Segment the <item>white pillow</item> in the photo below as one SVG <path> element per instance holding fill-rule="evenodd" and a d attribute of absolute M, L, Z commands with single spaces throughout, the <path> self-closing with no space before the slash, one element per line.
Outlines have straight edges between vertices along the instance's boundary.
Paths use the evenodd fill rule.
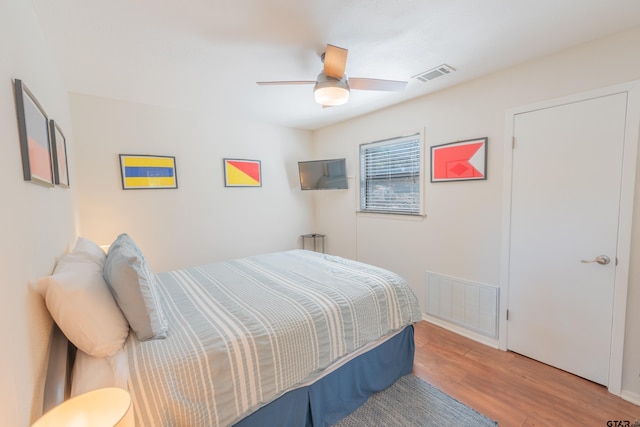
<path fill-rule="evenodd" d="M 67 338 L 82 351 L 94 357 L 105 357 L 113 355 L 123 346 L 129 330 L 127 322 L 117 305 L 103 277 L 103 268 L 106 256 L 99 246 L 85 238 L 79 238 L 72 252 L 64 256 L 58 263 L 52 275 L 41 279 L 38 283 L 50 314 Z"/>
<path fill-rule="evenodd" d="M 106 260 L 106 254 L 102 248 L 92 241 L 88 239 L 82 237 L 78 237 L 76 244 L 73 250 L 69 255 L 71 255 L 76 259 L 82 259 L 88 261 L 94 261 L 100 268 L 104 268 L 104 264 Z"/>
<path fill-rule="evenodd" d="M 105 264 L 104 276 L 119 306 L 139 340 L 144 340 L 160 338 L 166 338 L 168 330 L 168 324 L 161 305 L 157 282 L 155 276 L 149 267 L 140 250 L 130 237 L 126 234 L 121 234 L 110 247 Z"/>

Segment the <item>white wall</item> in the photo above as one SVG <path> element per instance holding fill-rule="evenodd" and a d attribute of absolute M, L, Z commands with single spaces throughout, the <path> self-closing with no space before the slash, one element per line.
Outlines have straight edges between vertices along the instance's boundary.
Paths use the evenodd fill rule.
<path fill-rule="evenodd" d="M 34 288 L 36 279 L 51 272 L 57 259 L 75 243 L 76 231 L 76 193 L 74 184 L 73 145 L 68 100 L 61 76 L 55 68 L 52 55 L 42 34 L 31 2 L 22 0 L 3 0 L 0 4 L 0 124 L 0 139 L 2 147 L 0 158 L 0 179 L 2 186 L 0 209 L 0 270 L 2 274 L 0 281 L 0 322 L 3 326 L 3 336 L 0 354 L 0 417 L 4 426 L 29 426 L 41 413 L 43 383 L 51 321 L 41 298 Z M 51 118 L 59 122 L 67 138 L 72 189 L 48 188 L 23 181 L 22 169 L 12 82 L 13 78 L 19 78 L 30 88 Z"/>
<path fill-rule="evenodd" d="M 297 173 L 297 161 L 310 158 L 312 133 L 241 120 L 228 115 L 224 111 L 192 112 L 137 104 L 73 93 L 71 100 L 74 133 L 77 143 L 77 161 L 81 234 L 101 244 L 110 244 L 120 232 L 128 232 L 138 243 L 154 270 L 162 271 L 224 259 L 298 247 L 300 234 L 311 232 L 313 220 L 313 199 L 300 191 Z M 143 154 L 176 156 L 178 189 L 147 190 L 122 190 L 118 154 Z M 262 188 L 224 188 L 223 173 L 223 158 L 233 158 L 261 160 Z"/>
<path fill-rule="evenodd" d="M 634 80 L 640 79 L 640 28 L 605 39 L 596 41 L 459 86 L 314 132 L 314 147 L 317 158 L 346 156 L 349 167 L 348 175 L 358 176 L 358 144 L 409 133 L 416 129 L 424 128 L 426 155 L 432 145 L 479 137 L 488 137 L 488 180 L 482 181 L 431 184 L 425 176 L 426 219 L 420 220 L 357 214 L 357 201 L 355 184 L 348 191 L 317 195 L 317 230 L 326 234 L 332 252 L 389 268 L 404 276 L 415 291 L 424 307 L 425 270 L 498 286 L 500 282 L 504 136 L 505 130 L 505 112 L 510 108 Z M 624 359 L 623 390 L 630 398 L 640 401 L 640 312 L 636 307 L 640 297 L 640 262 L 631 262 Z M 638 259 L 640 247 L 640 190 L 639 184 L 636 189 L 632 259 Z"/>

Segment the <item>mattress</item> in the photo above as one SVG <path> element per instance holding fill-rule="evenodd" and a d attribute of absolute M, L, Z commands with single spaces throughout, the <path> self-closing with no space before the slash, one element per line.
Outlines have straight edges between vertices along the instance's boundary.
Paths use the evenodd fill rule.
<path fill-rule="evenodd" d="M 169 322 L 169 333 L 166 339 L 139 342 L 131 333 L 124 347 L 129 371 L 128 388 L 132 395 L 136 426 L 162 426 L 191 425 L 230 426 L 289 391 L 311 383 L 342 363 L 367 350 L 407 326 L 421 319 L 421 313 L 415 296 L 404 280 L 390 271 L 343 258 L 301 250 L 261 255 L 157 274 L 163 307 Z"/>

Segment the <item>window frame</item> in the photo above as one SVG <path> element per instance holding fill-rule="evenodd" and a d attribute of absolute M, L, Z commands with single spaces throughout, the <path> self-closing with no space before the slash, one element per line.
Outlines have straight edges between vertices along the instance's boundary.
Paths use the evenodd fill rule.
<path fill-rule="evenodd" d="M 387 215 L 400 215 L 410 217 L 424 217 L 424 192 L 425 184 L 424 180 L 425 156 L 424 144 L 422 131 L 417 131 L 409 134 L 360 144 L 358 155 L 360 176 L 358 182 L 359 186 L 358 193 L 359 197 L 358 206 L 359 208 L 358 213 Z M 366 186 L 367 174 L 365 162 L 364 163 L 365 150 L 382 146 L 409 142 L 417 140 L 418 150 L 418 172 L 417 170 L 418 196 L 417 211 L 413 211 L 386 209 L 374 209 L 366 207 Z"/>

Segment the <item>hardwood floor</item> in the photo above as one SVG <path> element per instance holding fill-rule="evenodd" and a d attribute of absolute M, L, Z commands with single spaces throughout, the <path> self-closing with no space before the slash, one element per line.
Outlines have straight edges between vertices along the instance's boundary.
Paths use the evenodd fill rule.
<path fill-rule="evenodd" d="M 424 321 L 420 321 L 415 328 L 416 352 L 414 366 L 414 373 L 437 388 L 498 422 L 500 427 L 525 426 L 634 426 L 635 421 L 640 419 L 640 407 L 611 394 L 602 386 L 512 352 L 506 352 L 489 347 Z M 630 421 L 630 424 L 608 422 L 614 420 Z"/>

